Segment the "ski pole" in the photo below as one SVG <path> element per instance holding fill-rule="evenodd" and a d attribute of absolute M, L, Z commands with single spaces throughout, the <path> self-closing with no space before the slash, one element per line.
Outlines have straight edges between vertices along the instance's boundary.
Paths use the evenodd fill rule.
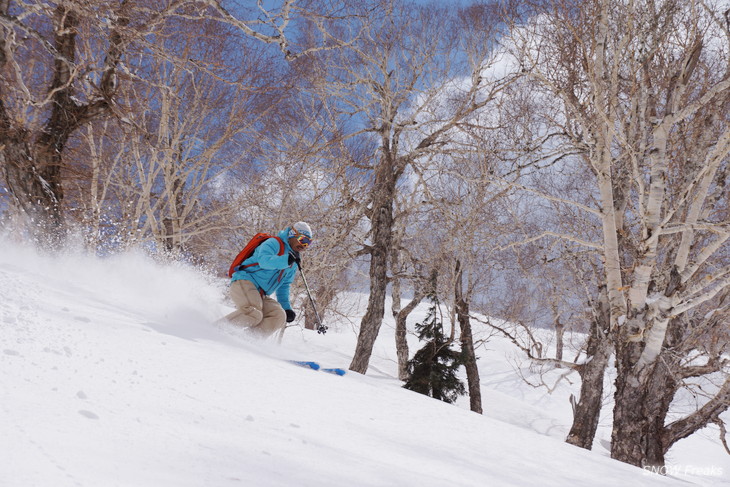
<path fill-rule="evenodd" d="M 325 334 L 328 328 L 328 327 L 323 324 L 320 317 L 318 312 L 314 301 L 309 288 L 304 274 L 301 267 L 301 263 L 297 262 L 298 267 L 308 295 L 312 305 L 318 324 L 318 333 Z"/>

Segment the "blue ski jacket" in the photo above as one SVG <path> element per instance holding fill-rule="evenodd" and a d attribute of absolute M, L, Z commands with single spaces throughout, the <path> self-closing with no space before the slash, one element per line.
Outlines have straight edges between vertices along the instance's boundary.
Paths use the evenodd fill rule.
<path fill-rule="evenodd" d="M 296 254 L 289 244 L 288 240 L 289 226 L 277 234 L 284 243 L 284 254 L 279 256 L 280 245 L 277 239 L 273 238 L 268 239 L 258 246 L 252 255 L 241 263 L 241 269 L 232 274 L 231 282 L 239 280 L 249 280 L 265 295 L 270 295 L 276 292 L 276 298 L 284 310 L 290 310 L 291 306 L 289 298 L 290 286 L 294 279 L 297 271 L 296 263 L 288 264 L 289 254 Z"/>

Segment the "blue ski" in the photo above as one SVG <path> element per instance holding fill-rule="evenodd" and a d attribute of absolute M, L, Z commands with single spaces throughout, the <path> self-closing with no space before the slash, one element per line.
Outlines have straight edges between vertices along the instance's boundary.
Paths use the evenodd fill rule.
<path fill-rule="evenodd" d="M 332 373 L 341 376 L 345 375 L 346 371 L 344 369 L 340 368 L 322 368 L 321 370 L 324 372 Z"/>
<path fill-rule="evenodd" d="M 310 368 L 314 370 L 320 370 L 324 372 L 335 374 L 341 376 L 345 375 L 346 371 L 341 368 L 322 368 L 319 363 L 312 361 L 305 361 L 289 360 L 289 362 L 299 366 L 306 367 Z"/>
<path fill-rule="evenodd" d="M 289 362 L 299 366 L 308 367 L 314 370 L 318 370 L 320 369 L 320 365 L 316 362 L 310 361 L 305 361 L 289 360 Z"/>

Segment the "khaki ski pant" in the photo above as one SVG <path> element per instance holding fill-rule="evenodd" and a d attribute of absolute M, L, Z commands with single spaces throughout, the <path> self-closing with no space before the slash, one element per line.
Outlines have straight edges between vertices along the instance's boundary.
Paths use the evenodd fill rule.
<path fill-rule="evenodd" d="M 257 333 L 267 337 L 284 327 L 286 323 L 286 314 L 282 307 L 275 299 L 263 295 L 252 282 L 245 280 L 237 280 L 230 285 L 230 295 L 237 309 L 224 317 L 229 321 L 240 326 L 250 328 Z"/>

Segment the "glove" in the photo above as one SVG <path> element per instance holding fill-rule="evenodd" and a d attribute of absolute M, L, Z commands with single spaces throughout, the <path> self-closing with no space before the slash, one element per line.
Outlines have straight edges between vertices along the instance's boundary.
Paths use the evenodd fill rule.
<path fill-rule="evenodd" d="M 318 328 L 318 333 L 325 334 L 328 328 L 326 325 L 320 324 Z"/>
<path fill-rule="evenodd" d="M 288 265 L 290 266 L 294 263 L 296 262 L 297 266 L 300 266 L 300 257 L 298 253 L 290 252 L 289 254 L 288 261 Z"/>
<path fill-rule="evenodd" d="M 289 323 L 295 320 L 296 314 L 293 310 L 287 309 L 286 311 L 285 309 L 286 317 L 286 322 Z"/>

